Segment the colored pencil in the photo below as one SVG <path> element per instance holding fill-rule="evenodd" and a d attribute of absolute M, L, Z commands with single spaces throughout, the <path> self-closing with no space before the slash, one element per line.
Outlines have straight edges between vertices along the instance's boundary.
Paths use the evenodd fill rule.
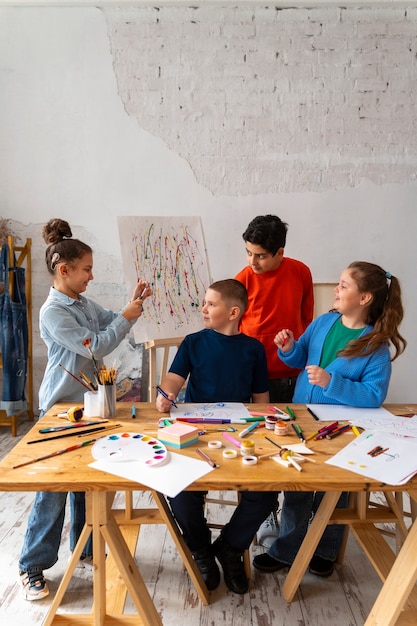
<path fill-rule="evenodd" d="M 314 419 L 318 421 L 319 419 L 319 417 L 308 407 L 307 406 L 307 411 L 311 414 Z"/>
<path fill-rule="evenodd" d="M 199 448 L 196 449 L 196 450 L 199 455 L 213 468 L 217 468 L 218 466 L 208 455 Z"/>
<path fill-rule="evenodd" d="M 286 409 L 286 410 L 292 419 L 295 420 L 296 418 L 294 411 L 290 408 L 292 407 L 287 406 Z"/>

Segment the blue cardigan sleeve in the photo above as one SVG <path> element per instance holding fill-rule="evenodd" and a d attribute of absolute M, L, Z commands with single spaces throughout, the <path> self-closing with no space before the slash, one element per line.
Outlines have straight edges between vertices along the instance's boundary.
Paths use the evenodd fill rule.
<path fill-rule="evenodd" d="M 333 323 L 339 318 L 339 314 L 330 313 L 322 316 L 312 323 L 298 341 L 294 343 L 292 350 L 286 353 L 278 352 L 280 358 L 288 364 L 294 367 L 303 368 L 297 380 L 293 401 L 299 403 L 347 404 L 351 406 L 372 408 L 380 406 L 386 398 L 392 369 L 388 344 L 367 356 L 355 357 L 338 357 L 326 367 L 326 371 L 331 375 L 331 379 L 326 389 L 313 385 L 308 381 L 308 375 L 304 368 L 307 364 L 319 365 L 321 357 L 322 347 L 326 336 Z M 370 326 L 364 332 L 369 332 Z"/>
<path fill-rule="evenodd" d="M 331 374 L 330 384 L 321 391 L 327 403 L 338 403 L 352 406 L 372 408 L 380 406 L 386 398 L 392 369 L 388 347 L 379 350 L 366 357 L 357 357 L 351 358 L 339 357 L 325 369 Z"/>
<path fill-rule="evenodd" d="M 301 336 L 298 341 L 294 341 L 292 349 L 287 352 L 278 351 L 278 357 L 287 365 L 298 369 L 302 369 L 308 364 L 319 364 L 321 357 L 323 345 L 328 332 L 340 315 L 333 313 L 329 313 L 321 316 L 312 322 Z"/>

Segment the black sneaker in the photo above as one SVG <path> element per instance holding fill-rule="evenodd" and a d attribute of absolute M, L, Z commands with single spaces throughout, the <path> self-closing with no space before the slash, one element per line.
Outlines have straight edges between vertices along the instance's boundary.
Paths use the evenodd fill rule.
<path fill-rule="evenodd" d="M 267 553 L 265 553 L 256 556 L 253 560 L 253 564 L 256 569 L 263 572 L 273 572 L 290 567 L 285 563 L 279 561 L 274 558 Z"/>
<path fill-rule="evenodd" d="M 313 556 L 310 562 L 309 567 L 309 573 L 322 577 L 329 577 L 333 572 L 336 564 L 332 561 L 324 559 L 318 556 Z"/>
<path fill-rule="evenodd" d="M 245 594 L 248 590 L 248 580 L 245 572 L 244 565 L 243 552 L 232 548 L 219 536 L 213 544 L 212 548 L 215 555 L 221 564 L 223 569 L 224 579 L 227 586 L 230 590 L 238 594 Z"/>
<path fill-rule="evenodd" d="M 209 590 L 213 590 L 217 588 L 220 582 L 220 571 L 210 548 L 204 548 L 200 550 L 192 552 L 193 558 L 199 570 L 208 589 Z"/>
<path fill-rule="evenodd" d="M 45 597 L 50 593 L 42 571 L 30 572 L 19 571 L 19 577 L 21 584 L 24 598 L 29 601 L 33 601 L 41 599 Z"/>

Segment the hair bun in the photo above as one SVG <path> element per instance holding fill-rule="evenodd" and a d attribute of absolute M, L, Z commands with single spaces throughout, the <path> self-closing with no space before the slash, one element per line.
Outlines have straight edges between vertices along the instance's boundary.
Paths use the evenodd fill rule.
<path fill-rule="evenodd" d="M 71 238 L 72 234 L 70 226 L 68 222 L 59 218 L 55 218 L 50 220 L 44 227 L 42 233 L 45 242 L 49 245 L 55 244 L 61 241 L 65 238 Z"/>

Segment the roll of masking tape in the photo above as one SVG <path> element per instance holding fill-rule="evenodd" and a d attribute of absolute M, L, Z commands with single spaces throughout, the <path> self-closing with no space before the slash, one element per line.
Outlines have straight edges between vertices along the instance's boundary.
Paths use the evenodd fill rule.
<path fill-rule="evenodd" d="M 218 440 L 213 440 L 215 441 L 209 441 L 208 443 L 208 447 L 212 449 L 218 449 L 222 448 L 222 442 Z"/>
<path fill-rule="evenodd" d="M 83 416 L 83 409 L 78 406 L 75 406 L 70 408 L 67 412 L 67 414 L 69 421 L 73 422 L 77 422 L 81 420 Z"/>
<path fill-rule="evenodd" d="M 257 464 L 258 460 L 259 459 L 255 456 L 250 455 L 248 456 L 244 456 L 242 459 L 242 463 L 248 465 L 253 465 Z"/>
<path fill-rule="evenodd" d="M 223 457 L 231 459 L 232 458 L 236 458 L 237 456 L 237 451 L 229 448 L 228 448 L 224 450 L 223 451 Z"/>

